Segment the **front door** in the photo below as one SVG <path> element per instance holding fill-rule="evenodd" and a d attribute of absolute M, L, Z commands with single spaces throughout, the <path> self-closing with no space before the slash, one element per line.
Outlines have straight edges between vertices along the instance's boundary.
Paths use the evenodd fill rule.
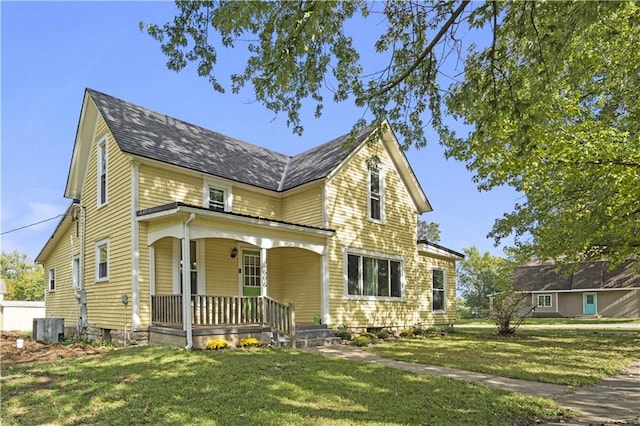
<path fill-rule="evenodd" d="M 242 250 L 242 278 L 243 296 L 261 296 L 261 270 L 260 251 L 248 250 Z"/>
<path fill-rule="evenodd" d="M 595 315 L 597 310 L 597 293 L 583 293 L 583 315 Z"/>

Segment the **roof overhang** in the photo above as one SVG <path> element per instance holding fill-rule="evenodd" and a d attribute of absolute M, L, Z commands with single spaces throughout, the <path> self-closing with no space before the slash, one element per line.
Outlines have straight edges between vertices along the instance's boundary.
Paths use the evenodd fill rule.
<path fill-rule="evenodd" d="M 416 212 L 420 214 L 434 211 L 417 179 L 399 143 L 388 122 L 385 120 L 381 123 L 381 138 L 379 141 L 391 159 L 395 166 L 403 183 L 409 194 L 416 208 Z M 353 159 L 366 144 L 375 142 L 370 134 L 366 139 L 362 141 L 358 147 L 350 152 L 348 156 L 325 178 L 330 179 L 338 173 L 347 164 Z M 372 135 L 380 134 L 372 131 Z"/>
<path fill-rule="evenodd" d="M 460 253 L 445 247 L 438 244 L 433 243 L 426 240 L 419 240 L 417 244 L 419 252 L 440 257 L 455 260 L 464 260 L 465 256 Z"/>
<path fill-rule="evenodd" d="M 46 259 L 55 245 L 60 239 L 66 230 L 70 226 L 73 221 L 72 220 L 71 210 L 75 203 L 71 203 L 58 223 L 52 234 L 43 247 L 40 252 L 35 259 L 35 263 L 42 264 L 44 263 L 44 259 Z"/>
<path fill-rule="evenodd" d="M 99 113 L 87 90 L 85 90 L 83 101 L 78 124 L 74 146 L 64 196 L 73 199 L 80 199 L 82 192 L 85 177 L 88 167 L 92 144 L 95 134 Z"/>
<path fill-rule="evenodd" d="M 399 172 L 400 176 L 411 196 L 417 208 L 418 214 L 434 211 L 424 192 L 408 161 L 406 156 L 402 150 L 399 143 L 388 122 L 385 119 L 382 125 L 382 143 L 393 160 Z"/>

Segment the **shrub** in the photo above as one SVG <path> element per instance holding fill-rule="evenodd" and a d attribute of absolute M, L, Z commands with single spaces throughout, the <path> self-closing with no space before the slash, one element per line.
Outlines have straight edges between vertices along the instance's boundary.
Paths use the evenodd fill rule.
<path fill-rule="evenodd" d="M 206 348 L 208 350 L 213 350 L 224 349 L 228 347 L 228 343 L 226 340 L 222 339 L 216 339 L 208 342 Z"/>
<path fill-rule="evenodd" d="M 360 337 L 364 336 L 373 341 L 373 340 L 377 340 L 378 338 L 376 334 L 369 332 L 364 332 L 360 334 Z"/>
<path fill-rule="evenodd" d="M 240 344 L 238 345 L 242 348 L 247 347 L 254 347 L 260 346 L 260 343 L 258 339 L 253 337 L 249 337 L 251 338 L 245 338 L 240 340 Z"/>
<path fill-rule="evenodd" d="M 515 333 L 518 328 L 523 322 L 528 315 L 532 313 L 535 308 L 534 306 L 530 306 L 528 296 L 524 293 L 516 293 L 512 290 L 508 290 L 500 293 L 494 296 L 492 304 L 492 308 L 490 317 L 496 325 L 500 335 L 511 335 Z"/>
<path fill-rule="evenodd" d="M 400 337 L 405 338 L 410 337 L 414 335 L 414 331 L 410 329 L 403 329 L 405 330 L 401 330 L 399 334 Z"/>
<path fill-rule="evenodd" d="M 378 332 L 376 336 L 377 336 L 378 339 L 386 340 L 385 339 L 389 338 L 390 334 L 389 332 L 385 330 L 382 330 Z"/>
<path fill-rule="evenodd" d="M 351 344 L 360 347 L 364 347 L 369 345 L 373 341 L 368 337 L 363 335 L 359 335 L 361 336 L 356 337 Z"/>
<path fill-rule="evenodd" d="M 351 341 L 352 337 L 351 333 L 345 328 L 347 327 L 338 327 L 338 328 L 335 333 L 335 336 L 340 338 L 346 341 Z"/>

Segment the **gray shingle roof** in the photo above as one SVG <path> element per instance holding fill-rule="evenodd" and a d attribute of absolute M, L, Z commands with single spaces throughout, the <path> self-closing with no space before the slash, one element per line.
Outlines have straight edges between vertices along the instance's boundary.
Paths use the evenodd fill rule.
<path fill-rule="evenodd" d="M 349 140 L 350 134 L 343 135 L 331 141 L 292 157 L 291 162 L 287 171 L 284 184 L 282 189 L 287 190 L 311 181 L 317 180 L 325 177 L 347 157 L 352 151 L 364 141 L 373 130 L 373 126 L 369 126 L 358 132 L 356 136 L 356 142 L 345 148 L 345 143 Z"/>
<path fill-rule="evenodd" d="M 584 262 L 577 265 L 573 273 L 565 274 L 563 270 L 557 271 L 555 265 L 550 263 L 530 264 L 516 268 L 514 289 L 520 291 L 578 291 L 590 289 L 619 289 L 640 287 L 640 275 L 635 271 L 633 261 L 629 261 L 613 270 L 608 270 L 608 261 L 594 261 L 592 262 Z M 574 265 L 568 265 L 563 268 L 569 268 Z"/>
<path fill-rule="evenodd" d="M 289 189 L 325 177 L 347 157 L 349 153 L 371 133 L 373 128 L 369 127 L 362 130 L 357 136 L 357 143 L 344 150 L 343 145 L 349 135 L 345 135 L 293 157 L 288 156 L 203 128 L 147 109 L 91 89 L 86 90 L 95 103 L 121 150 L 126 153 L 155 160 L 238 182 L 275 191 Z"/>

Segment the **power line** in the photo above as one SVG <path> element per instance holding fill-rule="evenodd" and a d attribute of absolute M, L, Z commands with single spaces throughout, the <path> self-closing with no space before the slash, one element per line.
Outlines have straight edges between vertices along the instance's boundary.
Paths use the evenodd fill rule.
<path fill-rule="evenodd" d="M 20 230 L 35 226 L 52 220 L 56 219 L 65 215 L 64 213 L 38 222 L 23 226 L 7 231 L 0 233 L 0 235 L 2 235 L 14 232 Z"/>

